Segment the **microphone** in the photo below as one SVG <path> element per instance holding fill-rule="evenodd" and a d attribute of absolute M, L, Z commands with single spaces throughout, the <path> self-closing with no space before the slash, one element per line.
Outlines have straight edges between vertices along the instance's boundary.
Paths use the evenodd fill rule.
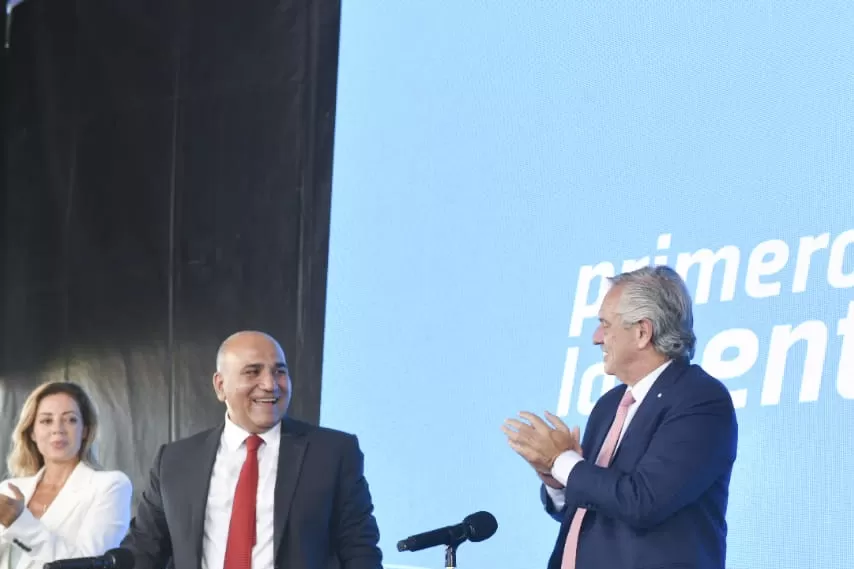
<path fill-rule="evenodd" d="M 440 545 L 457 546 L 465 541 L 478 542 L 483 541 L 493 536 L 498 526 L 496 518 L 490 513 L 485 511 L 480 511 L 467 516 L 461 523 L 414 535 L 398 542 L 397 547 L 398 551 L 416 551 Z"/>
<path fill-rule="evenodd" d="M 55 561 L 44 564 L 42 569 L 133 569 L 135 562 L 135 557 L 128 549 L 120 548 L 115 548 L 107 551 L 103 556 L 95 557 L 75 558 Z"/>

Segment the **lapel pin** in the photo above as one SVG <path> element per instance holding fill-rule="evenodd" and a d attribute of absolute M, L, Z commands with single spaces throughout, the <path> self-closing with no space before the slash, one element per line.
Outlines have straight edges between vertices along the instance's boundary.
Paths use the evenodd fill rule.
<path fill-rule="evenodd" d="M 662 393 L 659 392 L 657 395 L 657 398 L 661 398 L 662 397 Z"/>

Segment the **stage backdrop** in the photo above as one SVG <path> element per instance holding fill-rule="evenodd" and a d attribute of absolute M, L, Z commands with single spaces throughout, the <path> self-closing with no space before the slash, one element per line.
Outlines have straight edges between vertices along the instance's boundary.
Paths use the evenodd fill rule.
<path fill-rule="evenodd" d="M 293 416 L 316 422 L 319 409 L 339 12 L 338 0 L 260 0 L 238 4 L 231 0 L 27 0 L 14 8 L 9 40 L 5 144 L 8 162 L 0 228 L 3 275 L 0 285 L 0 461 L 5 461 L 10 435 L 25 397 L 43 380 L 74 380 L 92 393 L 101 413 L 100 451 L 104 466 L 123 469 L 133 480 L 137 497 L 147 481 L 150 465 L 160 445 L 222 423 L 225 408 L 214 396 L 211 381 L 218 344 L 229 334 L 243 328 L 262 329 L 278 338 L 286 351 L 294 380 Z"/>
<path fill-rule="evenodd" d="M 649 263 L 667 263 L 686 276 L 695 301 L 698 348 L 695 360 L 730 387 L 740 422 L 739 455 L 730 489 L 728 569 L 850 569 L 854 564 L 854 447 L 849 443 L 854 414 L 854 5 L 848 2 L 687 4 L 546 2 L 522 8 L 518 2 L 383 2 L 363 0 L 346 4 L 343 11 L 321 421 L 360 434 L 389 566 L 444 567 L 442 550 L 398 554 L 394 544 L 410 534 L 453 523 L 478 509 L 490 510 L 500 523 L 493 539 L 460 547 L 459 567 L 506 569 L 544 567 L 559 527 L 540 508 L 537 476 L 507 445 L 499 426 L 520 410 L 550 410 L 583 427 L 592 404 L 615 380 L 602 376 L 601 351 L 591 344 L 604 276 Z"/>

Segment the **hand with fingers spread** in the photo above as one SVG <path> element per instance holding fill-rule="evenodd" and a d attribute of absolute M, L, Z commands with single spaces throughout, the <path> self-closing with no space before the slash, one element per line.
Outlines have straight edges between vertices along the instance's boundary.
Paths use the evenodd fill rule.
<path fill-rule="evenodd" d="M 562 488 L 561 484 L 551 477 L 551 469 L 556 459 L 564 452 L 571 450 L 581 453 L 579 428 L 575 426 L 572 430 L 555 415 L 545 411 L 547 422 L 533 413 L 523 411 L 518 415 L 527 422 L 516 419 L 508 419 L 502 427 L 503 432 L 507 435 L 509 445 L 535 469 L 543 482 L 554 488 Z"/>
<path fill-rule="evenodd" d="M 0 525 L 8 528 L 16 521 L 23 511 L 25 504 L 25 497 L 18 487 L 10 483 L 8 486 L 15 496 L 11 497 L 4 494 L 0 494 Z"/>

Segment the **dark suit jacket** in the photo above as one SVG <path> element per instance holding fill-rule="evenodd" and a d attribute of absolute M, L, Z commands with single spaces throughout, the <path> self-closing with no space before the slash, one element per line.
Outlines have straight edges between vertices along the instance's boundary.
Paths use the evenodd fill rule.
<path fill-rule="evenodd" d="M 590 415 L 582 443 L 584 461 L 574 467 L 567 482 L 565 493 L 567 507 L 564 512 L 555 512 L 543 486 L 540 493 L 547 511 L 562 523 L 557 542 L 549 563 L 549 569 L 559 569 L 569 524 L 577 507 L 587 508 L 578 544 L 577 569 L 725 569 L 728 489 L 737 447 L 737 423 L 731 396 L 723 384 L 703 371 L 699 366 L 673 361 L 655 382 L 629 425 L 609 468 L 597 467 L 595 461 L 626 388 L 625 384 L 615 387 L 599 400 Z"/>
<path fill-rule="evenodd" d="M 379 535 L 368 485 L 363 474 L 363 456 L 355 436 L 285 418 L 282 424 L 277 477 L 274 496 L 275 506 L 274 517 L 275 569 L 381 569 L 381 553 L 378 547 Z M 136 556 L 135 569 L 163 569 L 168 565 L 177 569 L 197 569 L 201 567 L 204 518 L 210 479 L 224 424 L 216 428 L 160 447 L 150 474 L 150 481 L 122 546 L 131 550 Z"/>

